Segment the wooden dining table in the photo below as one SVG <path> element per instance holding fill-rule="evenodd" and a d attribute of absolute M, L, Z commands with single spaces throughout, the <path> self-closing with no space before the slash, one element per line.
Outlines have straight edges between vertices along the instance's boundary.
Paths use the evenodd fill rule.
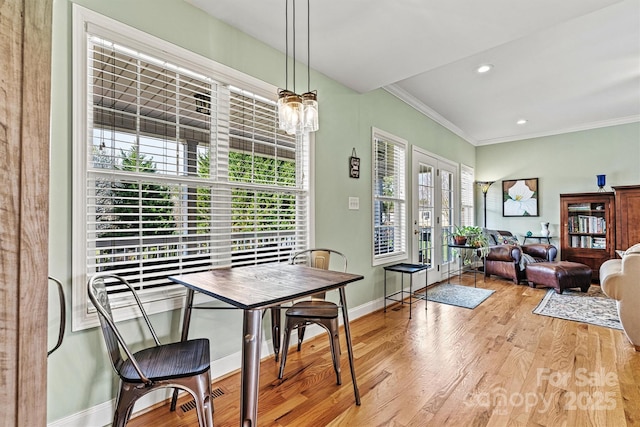
<path fill-rule="evenodd" d="M 172 276 L 168 279 L 187 287 L 187 308 L 192 305 L 194 292 L 199 292 L 243 310 L 241 379 L 240 425 L 244 427 L 257 427 L 260 356 L 262 337 L 262 314 L 265 309 L 277 307 L 284 303 L 331 290 L 338 290 L 343 320 L 352 380 L 356 404 L 360 406 L 360 398 L 356 379 L 345 289 L 346 284 L 363 279 L 362 275 L 312 268 L 308 266 L 280 263 L 215 269 L 209 271 Z M 185 309 L 185 320 L 188 318 Z"/>

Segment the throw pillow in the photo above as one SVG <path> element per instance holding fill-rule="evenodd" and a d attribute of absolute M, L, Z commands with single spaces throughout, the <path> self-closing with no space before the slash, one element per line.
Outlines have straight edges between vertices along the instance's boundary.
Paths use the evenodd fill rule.
<path fill-rule="evenodd" d="M 516 236 L 508 236 L 498 235 L 499 243 L 504 244 L 519 245 L 519 242 Z"/>

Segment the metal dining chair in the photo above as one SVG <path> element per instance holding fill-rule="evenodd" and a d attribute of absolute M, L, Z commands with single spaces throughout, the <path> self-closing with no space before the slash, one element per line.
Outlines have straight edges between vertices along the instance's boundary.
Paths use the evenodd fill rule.
<path fill-rule="evenodd" d="M 325 293 L 320 293 L 312 296 L 310 300 L 300 301 L 295 303 L 285 311 L 285 324 L 281 360 L 278 378 L 282 380 L 284 372 L 288 351 L 290 336 L 293 329 L 297 329 L 298 339 L 297 351 L 301 351 L 306 325 L 316 324 L 324 328 L 329 335 L 333 364 L 337 379 L 337 385 L 341 384 L 340 352 L 338 316 L 339 308 L 337 304 L 325 300 Z M 346 272 L 347 268 L 347 257 L 340 252 L 330 249 L 308 249 L 295 253 L 290 259 L 290 263 L 307 265 L 314 268 L 329 269 Z M 332 255 L 334 259 L 331 269 L 330 264 Z"/>
<path fill-rule="evenodd" d="M 161 345 L 136 292 L 126 279 L 113 274 L 102 274 L 94 275 L 88 282 L 88 295 L 98 313 L 105 342 L 113 367 L 120 379 L 120 384 L 112 426 L 122 427 L 127 424 L 136 401 L 143 395 L 161 388 L 173 388 L 185 390 L 191 394 L 195 401 L 199 425 L 203 427 L 213 427 L 210 370 L 210 353 L 209 340 L 205 338 L 195 339 Z M 113 318 L 109 300 L 108 288 L 131 292 L 156 345 L 133 353 L 116 326 Z"/>

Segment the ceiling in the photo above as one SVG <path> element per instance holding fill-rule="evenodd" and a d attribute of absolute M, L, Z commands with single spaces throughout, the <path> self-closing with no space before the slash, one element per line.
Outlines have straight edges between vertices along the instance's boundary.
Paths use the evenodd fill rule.
<path fill-rule="evenodd" d="M 361 94 L 381 87 L 395 95 L 474 145 L 482 145 L 640 121 L 640 0 L 391 0 L 310 0 L 311 67 Z M 185 0 L 199 8 L 280 51 L 285 52 L 285 0 Z M 297 60 L 306 64 L 306 1 L 297 0 Z M 493 64 L 492 70 L 484 75 L 475 71 L 480 64 Z M 528 120 L 523 126 L 515 123 L 520 119 Z M 306 86 L 306 73 L 302 78 Z"/>

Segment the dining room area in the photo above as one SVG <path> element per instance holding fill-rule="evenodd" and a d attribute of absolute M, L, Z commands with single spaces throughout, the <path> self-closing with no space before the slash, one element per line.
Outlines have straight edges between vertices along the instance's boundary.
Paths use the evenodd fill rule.
<path fill-rule="evenodd" d="M 345 288 L 347 284 L 364 279 L 361 275 L 346 273 L 348 259 L 343 253 L 329 249 L 308 249 L 293 253 L 289 263 L 271 263 L 233 268 L 221 268 L 200 272 L 169 276 L 170 280 L 186 287 L 186 293 L 180 342 L 161 344 L 136 290 L 125 278 L 109 272 L 96 274 L 89 279 L 88 288 L 89 296 L 98 313 L 105 342 L 114 369 L 120 380 L 120 387 L 115 404 L 113 425 L 127 425 L 136 402 L 145 395 L 160 389 L 172 389 L 171 411 L 176 411 L 178 391 L 186 391 L 193 399 L 199 425 L 212 427 L 212 399 L 210 368 L 210 340 L 205 338 L 188 339 L 192 313 L 202 310 L 242 309 L 242 333 L 237 339 L 242 342 L 240 373 L 240 426 L 258 426 L 258 399 L 263 339 L 262 319 L 268 311 L 271 315 L 273 359 L 280 362 L 278 378 L 283 379 L 291 335 L 295 333 L 300 351 L 306 328 L 315 324 L 324 328 L 328 334 L 337 386 L 342 384 L 340 342 L 338 320 L 340 316 L 348 356 L 350 376 L 355 404 L 359 406 L 361 402 L 356 376 Z M 110 301 L 115 290 L 130 291 L 155 341 L 154 345 L 133 351 L 115 322 Z M 226 304 L 222 307 L 193 304 L 195 292 Z M 325 299 L 326 292 L 335 291 L 340 295 L 338 304 Z M 282 326 L 282 311 L 286 320 Z"/>

